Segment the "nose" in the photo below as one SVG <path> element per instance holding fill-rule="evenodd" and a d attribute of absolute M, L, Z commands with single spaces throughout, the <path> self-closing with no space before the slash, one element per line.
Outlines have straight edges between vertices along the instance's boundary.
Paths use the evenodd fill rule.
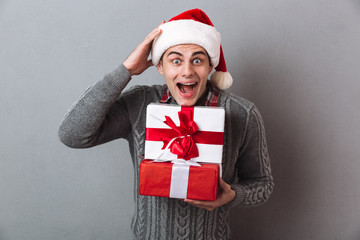
<path fill-rule="evenodd" d="M 183 64 L 182 72 L 182 76 L 185 77 L 187 77 L 188 78 L 193 76 L 194 72 L 193 66 L 192 66 L 191 62 L 187 61 Z"/>

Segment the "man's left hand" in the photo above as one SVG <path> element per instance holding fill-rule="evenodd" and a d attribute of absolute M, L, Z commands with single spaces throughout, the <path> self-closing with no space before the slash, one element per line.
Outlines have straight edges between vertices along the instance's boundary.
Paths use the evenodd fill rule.
<path fill-rule="evenodd" d="M 216 200 L 214 201 L 205 201 L 188 199 L 184 199 L 184 201 L 194 206 L 201 208 L 203 208 L 210 211 L 214 210 L 216 208 L 226 204 L 230 202 L 235 198 L 236 194 L 236 193 L 233 189 L 232 190 L 230 185 L 225 182 L 222 178 L 219 178 L 219 195 L 218 195 Z"/>

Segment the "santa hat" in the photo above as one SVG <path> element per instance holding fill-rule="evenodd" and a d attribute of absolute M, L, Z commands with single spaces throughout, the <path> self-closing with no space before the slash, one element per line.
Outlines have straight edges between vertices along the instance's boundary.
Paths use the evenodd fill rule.
<path fill-rule="evenodd" d="M 153 41 L 151 53 L 152 57 L 152 61 L 154 65 L 158 64 L 163 53 L 170 47 L 181 44 L 195 44 L 204 48 L 207 52 L 210 58 L 211 63 L 215 68 L 216 71 L 211 75 L 210 79 L 214 84 L 216 86 L 221 89 L 228 89 L 232 84 L 232 78 L 230 74 L 227 70 L 221 44 L 221 40 L 220 33 L 215 28 L 208 16 L 201 9 L 193 9 L 182 13 L 174 17 L 167 22 L 159 26 L 162 31 L 162 33 Z"/>

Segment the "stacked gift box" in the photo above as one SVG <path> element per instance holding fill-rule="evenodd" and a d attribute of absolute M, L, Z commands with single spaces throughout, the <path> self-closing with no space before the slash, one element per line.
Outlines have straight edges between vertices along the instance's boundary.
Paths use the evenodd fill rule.
<path fill-rule="evenodd" d="M 146 120 L 145 159 L 141 162 L 139 172 L 139 195 L 145 195 L 176 198 L 183 198 L 215 201 L 218 193 L 218 180 L 220 172 L 222 157 L 224 133 L 224 124 L 225 112 L 223 108 L 217 107 L 182 107 L 177 105 L 161 104 L 152 103 L 148 105 L 147 110 Z"/>

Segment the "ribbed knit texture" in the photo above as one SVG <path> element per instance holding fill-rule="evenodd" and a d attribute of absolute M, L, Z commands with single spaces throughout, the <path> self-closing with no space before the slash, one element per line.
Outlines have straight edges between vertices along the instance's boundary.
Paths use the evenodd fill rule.
<path fill-rule="evenodd" d="M 134 168 L 134 192 L 135 212 L 131 223 L 134 239 L 162 239 L 166 240 L 173 239 L 216 240 L 231 239 L 229 224 L 229 208 L 237 205 L 246 206 L 252 206 L 262 204 L 269 198 L 274 186 L 272 178 L 263 122 L 258 109 L 251 103 L 245 99 L 220 91 L 219 105 L 224 107 L 226 112 L 222 171 L 224 181 L 230 184 L 236 192 L 236 198 L 230 203 L 211 211 L 194 207 L 181 200 L 148 196 L 139 196 L 138 191 L 138 182 L 140 157 L 144 152 L 146 106 L 150 103 L 159 101 L 164 90 L 164 86 L 136 86 L 123 93 L 121 92 L 130 79 L 130 75 L 124 66 L 120 66 L 89 88 L 71 108 L 65 117 L 59 129 L 59 138 L 66 145 L 75 148 L 83 148 L 90 147 L 119 138 L 124 138 L 128 140 Z"/>

